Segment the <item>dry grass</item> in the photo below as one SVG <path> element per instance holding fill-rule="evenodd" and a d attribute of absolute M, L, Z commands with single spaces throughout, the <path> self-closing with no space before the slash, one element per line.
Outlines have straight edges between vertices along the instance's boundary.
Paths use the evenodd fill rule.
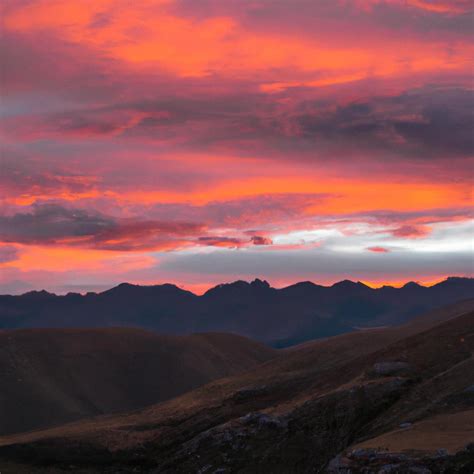
<path fill-rule="evenodd" d="M 451 455 L 464 448 L 470 442 L 474 442 L 474 410 L 461 411 L 462 412 L 439 415 L 414 423 L 411 427 L 403 429 L 397 429 L 353 446 L 354 449 L 361 448 L 379 448 L 394 452 L 414 451 L 419 452 L 434 453 L 438 449 L 446 449 Z"/>

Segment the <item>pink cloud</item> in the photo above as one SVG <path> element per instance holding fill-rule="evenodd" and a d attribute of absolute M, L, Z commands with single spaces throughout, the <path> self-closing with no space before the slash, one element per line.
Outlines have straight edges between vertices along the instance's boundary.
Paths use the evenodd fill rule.
<path fill-rule="evenodd" d="M 408 225 L 403 225 L 391 231 L 392 235 L 396 237 L 407 238 L 421 238 L 426 236 L 430 234 L 431 228 L 425 225 L 407 224 Z"/>
<path fill-rule="evenodd" d="M 384 247 L 378 246 L 374 246 L 372 247 L 368 247 L 367 250 L 371 252 L 378 253 L 386 253 L 390 252 L 390 250 Z"/>

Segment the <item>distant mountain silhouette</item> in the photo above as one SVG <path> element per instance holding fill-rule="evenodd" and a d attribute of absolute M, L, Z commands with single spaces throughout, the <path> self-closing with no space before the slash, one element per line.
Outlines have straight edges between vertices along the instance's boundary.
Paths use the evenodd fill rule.
<path fill-rule="evenodd" d="M 124 283 L 102 293 L 89 293 L 83 296 L 74 292 L 61 297 L 44 291 L 30 292 L 20 296 L 0 296 L 0 328 L 67 327 L 101 327 L 122 326 L 139 327 L 172 334 L 184 334 L 207 331 L 222 331 L 240 334 L 280 347 L 288 346 L 307 340 L 334 335 L 350 331 L 357 327 L 364 327 L 401 324 L 428 310 L 474 296 L 474 278 L 451 277 L 431 287 L 425 287 L 413 282 L 408 283 L 399 289 L 387 286 L 377 289 L 370 288 L 362 283 L 345 280 L 328 287 L 308 282 L 301 282 L 282 289 L 274 289 L 265 281 L 257 279 L 251 282 L 240 281 L 216 286 L 200 297 L 171 284 L 151 286 L 141 286 Z"/>

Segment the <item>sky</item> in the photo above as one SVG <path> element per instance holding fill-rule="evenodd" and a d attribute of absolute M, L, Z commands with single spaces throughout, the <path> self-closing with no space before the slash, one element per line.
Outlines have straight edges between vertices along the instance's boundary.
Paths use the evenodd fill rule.
<path fill-rule="evenodd" d="M 305 280 L 326 284 L 348 278 L 377 286 L 414 280 L 430 284 L 450 275 L 473 276 L 473 83 L 472 2 L 465 0 L 45 0 L 3 0 L 1 9 L 0 222 L 0 293 L 15 293 L 44 288 L 57 292 L 102 290 L 124 281 L 141 284 L 171 282 L 198 293 L 217 283 L 261 277 L 278 287 Z"/>

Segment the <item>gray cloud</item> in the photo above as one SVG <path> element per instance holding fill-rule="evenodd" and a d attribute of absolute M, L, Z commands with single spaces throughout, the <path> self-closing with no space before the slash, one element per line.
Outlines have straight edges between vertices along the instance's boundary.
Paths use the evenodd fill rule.
<path fill-rule="evenodd" d="M 449 89 L 429 87 L 406 92 L 394 97 L 375 97 L 366 102 L 355 103 L 326 110 L 316 103 L 305 113 L 294 116 L 298 129 L 305 138 L 317 141 L 321 139 L 330 143 L 337 143 L 340 147 L 349 146 L 360 152 L 364 150 L 373 152 L 379 149 L 381 156 L 450 159 L 457 157 L 471 156 L 474 150 L 474 136 L 472 132 L 474 121 L 474 92 L 464 89 Z"/>
<path fill-rule="evenodd" d="M 172 247 L 179 244 L 181 239 L 189 239 L 203 230 L 203 225 L 194 223 L 164 221 L 151 221 L 132 219 L 120 219 L 80 209 L 70 209 L 54 204 L 33 205 L 32 212 L 0 217 L 0 240 L 4 242 L 13 242 L 27 244 L 54 244 L 60 242 L 71 245 L 77 245 L 102 249 L 127 251 L 134 250 Z"/>
<path fill-rule="evenodd" d="M 474 149 L 474 93 L 468 89 L 427 86 L 422 88 L 410 90 L 395 96 L 380 96 L 344 105 L 334 105 L 334 102 L 306 98 L 286 107 L 278 104 L 266 94 L 243 91 L 237 94 L 209 98 L 206 94 L 199 98 L 187 99 L 176 97 L 172 99 L 134 102 L 80 111 L 73 110 L 43 117 L 37 125 L 44 135 L 73 136 L 80 135 L 106 137 L 118 132 L 122 140 L 137 140 L 166 145 L 168 149 L 205 150 L 227 150 L 234 154 L 264 154 L 310 160 L 353 156 L 380 160 L 411 159 L 429 159 L 448 160 L 472 156 Z M 25 126 L 12 122 L 10 129 L 12 134 L 21 133 Z M 291 89 L 284 94 L 291 96 Z M 183 134 L 183 125 L 188 127 Z"/>
<path fill-rule="evenodd" d="M 338 252 L 323 248 L 272 252 L 259 251 L 248 248 L 237 252 L 230 250 L 219 250 L 205 255 L 195 254 L 168 255 L 161 263 L 159 269 L 177 277 L 192 274 L 219 276 L 231 275 L 236 277 L 258 275 L 271 280 L 273 278 L 295 280 L 305 278 L 314 280 L 341 279 L 345 277 L 356 277 L 361 279 L 398 277 L 408 278 L 412 275 L 437 275 L 450 274 L 469 275 L 473 274 L 472 255 L 465 252 L 419 252 L 393 249 L 389 252 L 381 253 L 361 251 L 357 252 Z"/>
<path fill-rule="evenodd" d="M 118 218 L 87 210 L 74 208 L 67 208 L 58 204 L 44 203 L 34 205 L 30 212 L 0 216 L 0 241 L 7 243 L 33 244 L 50 245 L 60 243 L 67 245 L 79 245 L 84 247 L 122 251 L 162 249 L 173 249 L 185 245 L 195 244 L 220 247 L 238 247 L 250 245 L 271 245 L 271 239 L 256 235 L 241 238 L 213 235 L 198 235 L 207 230 L 205 225 L 197 222 L 195 218 L 191 221 L 171 220 L 168 212 L 168 220 L 136 218 Z M 5 258 L 11 254 L 5 250 Z M 0 250 L 9 249 L 9 247 L 0 247 Z"/>
<path fill-rule="evenodd" d="M 54 243 L 58 240 L 65 238 L 78 237 L 87 237 L 99 234 L 115 225 L 113 220 L 97 214 L 91 214 L 83 210 L 70 210 L 58 205 L 46 204 L 48 205 L 36 205 L 31 213 L 21 213 L 10 216 L 4 216 L 0 217 L 0 239 L 6 242 L 33 243 Z"/>
<path fill-rule="evenodd" d="M 198 243 L 216 247 L 238 248 L 251 245 L 261 246 L 266 245 L 272 245 L 272 241 L 270 238 L 258 235 L 252 235 L 249 239 L 232 237 L 218 236 L 211 236 L 199 237 Z"/>
<path fill-rule="evenodd" d="M 231 237 L 213 236 L 198 237 L 198 243 L 210 246 L 221 247 L 230 247 L 237 248 L 243 245 L 245 243 L 240 239 Z"/>
<path fill-rule="evenodd" d="M 438 11 L 421 8 L 402 1 L 397 3 L 381 1 L 373 4 L 371 8 L 360 8 L 356 2 L 331 0 L 294 0 L 290 3 L 286 0 L 261 0 L 257 2 L 249 0 L 228 0 L 224 2 L 217 0 L 201 0 L 197 3 L 193 0 L 177 0 L 172 7 L 181 15 L 202 19 L 212 15 L 221 16 L 230 15 L 237 18 L 245 27 L 277 33 L 296 34 L 308 37 L 329 36 L 334 33 L 334 26 L 337 25 L 339 34 L 346 40 L 367 36 L 371 30 L 379 31 L 383 27 L 387 34 L 400 34 L 438 39 L 440 32 L 453 38 L 469 38 L 472 27 L 472 3 L 467 0 L 433 2 L 428 0 L 426 4 L 449 4 L 453 7 L 457 7 L 457 11 Z"/>

